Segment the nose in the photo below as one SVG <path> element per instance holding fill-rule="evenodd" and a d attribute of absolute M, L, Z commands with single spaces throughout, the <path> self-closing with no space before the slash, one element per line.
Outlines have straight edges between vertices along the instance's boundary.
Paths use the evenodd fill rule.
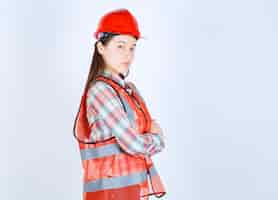
<path fill-rule="evenodd" d="M 132 57 L 132 52 L 130 50 L 126 50 L 124 54 L 125 61 L 130 61 Z"/>

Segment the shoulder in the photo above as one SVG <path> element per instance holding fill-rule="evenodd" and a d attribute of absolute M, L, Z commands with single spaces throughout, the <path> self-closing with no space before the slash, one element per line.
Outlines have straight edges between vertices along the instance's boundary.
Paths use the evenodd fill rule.
<path fill-rule="evenodd" d="M 126 84 L 132 89 L 136 89 L 136 87 L 134 83 L 130 81 L 127 81 Z"/>
<path fill-rule="evenodd" d="M 134 83 L 130 81 L 126 82 L 126 83 L 130 89 L 131 88 L 133 91 L 137 91 L 135 92 L 140 93 L 138 89 Z"/>
<path fill-rule="evenodd" d="M 126 83 L 129 87 L 130 88 L 142 97 L 141 93 L 134 83 L 130 81 L 126 82 Z"/>
<path fill-rule="evenodd" d="M 87 95 L 87 103 L 105 106 L 111 107 L 110 106 L 114 107 L 114 106 L 119 104 L 119 101 L 118 96 L 116 92 L 108 83 L 101 81 L 97 81 L 92 84 L 89 85 Z"/>
<path fill-rule="evenodd" d="M 107 83 L 103 81 L 95 81 L 95 82 L 89 85 L 88 90 L 88 94 L 86 95 L 92 95 L 105 94 L 114 96 L 115 94 L 115 92 L 113 88 Z"/>

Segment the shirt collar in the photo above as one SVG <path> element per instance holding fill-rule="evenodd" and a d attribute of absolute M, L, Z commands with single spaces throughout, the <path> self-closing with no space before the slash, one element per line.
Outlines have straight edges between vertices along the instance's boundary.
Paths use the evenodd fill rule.
<path fill-rule="evenodd" d="M 120 78 L 122 77 L 117 74 L 112 73 L 110 70 L 104 69 L 102 73 L 102 75 L 111 79 L 115 81 L 123 87 L 125 88 L 126 84 L 124 79 Z"/>

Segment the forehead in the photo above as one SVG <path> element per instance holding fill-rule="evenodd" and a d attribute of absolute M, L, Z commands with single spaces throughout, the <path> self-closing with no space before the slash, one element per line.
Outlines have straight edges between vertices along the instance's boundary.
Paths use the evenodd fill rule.
<path fill-rule="evenodd" d="M 118 43 L 131 45 L 135 45 L 137 41 L 133 36 L 129 35 L 121 34 L 122 35 L 117 35 L 113 37 L 112 41 L 115 43 Z"/>

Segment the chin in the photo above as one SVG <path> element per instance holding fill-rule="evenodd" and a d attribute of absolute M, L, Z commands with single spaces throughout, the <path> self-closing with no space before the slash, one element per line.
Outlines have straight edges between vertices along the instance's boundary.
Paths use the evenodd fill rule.
<path fill-rule="evenodd" d="M 124 70 L 120 72 L 122 74 L 126 77 L 128 74 L 127 75 L 128 71 L 126 70 Z"/>
<path fill-rule="evenodd" d="M 128 72 L 129 68 L 128 65 L 127 67 L 123 67 L 121 71 L 120 69 L 120 73 L 126 74 Z"/>

